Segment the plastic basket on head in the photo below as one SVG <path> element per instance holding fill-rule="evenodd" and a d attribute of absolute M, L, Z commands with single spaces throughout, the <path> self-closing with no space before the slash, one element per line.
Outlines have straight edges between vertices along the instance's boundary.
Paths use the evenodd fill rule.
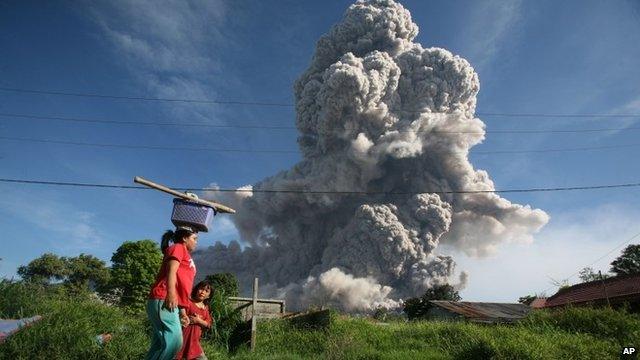
<path fill-rule="evenodd" d="M 190 226 L 200 232 L 208 232 L 211 226 L 212 219 L 216 214 L 215 209 L 186 200 L 175 198 L 173 201 L 174 205 L 171 220 L 175 226 Z"/>

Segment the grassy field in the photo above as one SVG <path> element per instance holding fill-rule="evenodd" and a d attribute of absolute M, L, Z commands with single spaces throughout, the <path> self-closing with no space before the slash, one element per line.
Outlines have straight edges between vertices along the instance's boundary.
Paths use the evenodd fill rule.
<path fill-rule="evenodd" d="M 395 322 L 383 325 L 367 318 L 356 318 L 333 314 L 331 323 L 327 328 L 318 330 L 302 330 L 281 319 L 259 323 L 257 351 L 251 354 L 244 348 L 232 355 L 208 342 L 203 343 L 209 359 L 535 359 L 618 359 L 621 345 L 640 344 L 640 317 L 612 310 L 570 309 L 562 312 L 537 312 L 517 326 L 493 326 L 462 323 L 430 322 Z M 0 347 L 0 359 L 139 359 L 143 357 L 149 343 L 146 320 L 142 314 L 129 314 L 118 308 L 105 305 L 96 300 L 83 296 L 72 298 L 64 294 L 57 294 L 43 288 L 2 282 L 0 286 L 0 317 L 18 317 L 39 314 L 44 316 L 44 320 L 16 334 Z M 110 331 L 115 336 L 111 342 L 101 345 L 95 340 L 96 334 Z"/>

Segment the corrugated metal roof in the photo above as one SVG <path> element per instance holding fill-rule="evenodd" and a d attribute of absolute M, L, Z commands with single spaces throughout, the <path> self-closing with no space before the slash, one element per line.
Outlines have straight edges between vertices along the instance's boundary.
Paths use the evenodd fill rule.
<path fill-rule="evenodd" d="M 469 320 L 477 322 L 513 322 L 523 318 L 531 311 L 530 307 L 526 305 L 517 303 L 496 303 L 474 302 L 460 302 L 437 300 L 429 301 L 434 305 L 463 316 Z"/>
<path fill-rule="evenodd" d="M 640 300 L 640 274 L 635 274 L 631 275 L 621 276 L 605 279 L 604 281 L 599 280 L 578 284 L 561 290 L 557 293 L 547 299 L 545 307 L 549 307 L 560 306 L 568 304 L 578 304 L 582 303 L 606 301 L 607 296 L 610 301 L 615 302 L 619 300 Z"/>

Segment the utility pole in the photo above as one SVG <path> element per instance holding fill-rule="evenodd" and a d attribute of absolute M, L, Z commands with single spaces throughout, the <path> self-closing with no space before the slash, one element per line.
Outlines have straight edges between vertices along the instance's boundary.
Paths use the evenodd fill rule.
<path fill-rule="evenodd" d="M 255 350 L 256 342 L 256 337 L 257 317 L 256 319 L 257 313 L 256 309 L 258 297 L 258 278 L 255 276 L 253 286 L 252 307 L 251 330 L 250 349 L 252 352 Z"/>
<path fill-rule="evenodd" d="M 598 271 L 600 279 L 602 284 L 605 297 L 607 301 L 608 306 L 611 307 L 611 306 L 607 292 L 606 287 L 601 271 L 600 270 Z"/>

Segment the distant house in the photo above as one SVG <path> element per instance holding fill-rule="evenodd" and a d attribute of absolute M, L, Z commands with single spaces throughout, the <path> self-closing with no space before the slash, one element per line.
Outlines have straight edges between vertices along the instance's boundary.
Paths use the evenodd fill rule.
<path fill-rule="evenodd" d="M 552 296 L 546 299 L 544 306 L 546 308 L 551 308 L 569 305 L 582 306 L 605 306 L 609 304 L 614 307 L 618 307 L 626 303 L 630 305 L 632 311 L 636 312 L 640 311 L 640 274 L 636 274 L 620 276 L 578 284 L 567 288 L 562 289 Z"/>
<path fill-rule="evenodd" d="M 529 306 L 517 303 L 496 303 L 474 302 L 461 302 L 437 300 L 429 302 L 433 305 L 427 313 L 428 318 L 438 320 L 463 320 L 481 323 L 511 323 L 519 320 L 525 317 L 531 310 Z"/>
<path fill-rule="evenodd" d="M 539 309 L 544 307 L 546 303 L 547 299 L 546 297 L 536 297 L 529 305 L 530 307 L 534 309 Z"/>

